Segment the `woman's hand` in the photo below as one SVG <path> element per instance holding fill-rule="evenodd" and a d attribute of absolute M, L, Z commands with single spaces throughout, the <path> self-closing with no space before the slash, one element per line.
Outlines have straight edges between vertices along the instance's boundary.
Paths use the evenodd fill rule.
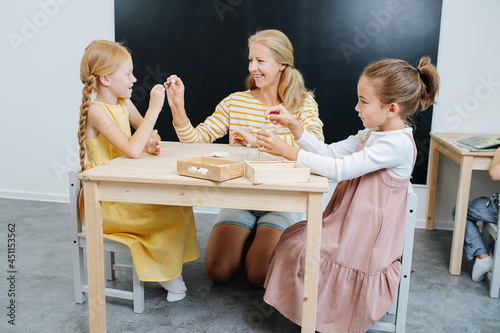
<path fill-rule="evenodd" d="M 172 75 L 168 78 L 164 84 L 167 94 L 168 103 L 171 108 L 175 110 L 180 109 L 184 109 L 184 95 L 185 87 L 181 79 L 176 75 Z"/>
<path fill-rule="evenodd" d="M 247 128 L 240 128 L 242 129 L 238 129 L 231 132 L 229 140 L 229 144 L 232 145 L 236 142 L 245 146 L 249 144 L 253 146 L 257 146 L 256 141 L 256 137 L 249 132 Z M 239 137 L 236 136 L 241 136 Z"/>
<path fill-rule="evenodd" d="M 160 84 L 156 84 L 152 89 L 150 93 L 150 99 L 149 108 L 154 111 L 159 113 L 161 110 L 163 106 L 165 97 L 165 88 Z"/>
<path fill-rule="evenodd" d="M 145 148 L 147 153 L 154 155 L 159 155 L 161 151 L 161 144 L 160 140 L 156 139 L 155 136 L 156 136 L 158 132 L 157 130 L 153 130 L 150 137 L 147 142 Z"/>
<path fill-rule="evenodd" d="M 293 161 L 297 159 L 298 152 L 299 150 L 289 145 L 283 140 L 276 135 L 276 134 L 264 131 L 257 132 L 257 137 L 256 144 L 259 145 L 259 150 L 270 154 L 283 157 L 288 160 Z"/>
<path fill-rule="evenodd" d="M 293 135 L 295 140 L 300 139 L 304 130 L 303 125 L 281 104 L 267 109 L 264 115 L 265 118 L 268 119 L 275 124 L 279 124 L 290 129 Z"/>

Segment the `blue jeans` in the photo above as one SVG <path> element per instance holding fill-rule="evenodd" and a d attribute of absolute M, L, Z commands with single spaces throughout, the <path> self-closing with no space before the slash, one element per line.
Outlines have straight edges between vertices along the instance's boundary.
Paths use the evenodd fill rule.
<path fill-rule="evenodd" d="M 498 220 L 499 206 L 499 193 L 493 193 L 490 198 L 486 197 L 482 197 L 475 199 L 469 201 L 467 215 L 465 235 L 464 248 L 467 260 L 473 262 L 476 256 L 479 256 L 483 254 L 489 254 L 489 250 L 485 245 L 483 241 L 482 236 L 476 224 L 477 221 L 483 221 L 497 224 Z M 455 219 L 455 211 L 456 207 L 454 207 L 452 211 L 452 218 Z"/>

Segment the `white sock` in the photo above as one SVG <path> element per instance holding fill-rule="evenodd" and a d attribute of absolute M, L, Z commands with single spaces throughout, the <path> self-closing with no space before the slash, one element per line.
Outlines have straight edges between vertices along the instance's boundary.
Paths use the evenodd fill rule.
<path fill-rule="evenodd" d="M 493 261 L 491 257 L 492 256 L 489 256 L 482 259 L 480 259 L 476 258 L 475 261 L 472 272 L 472 280 L 475 282 L 481 281 L 486 273 L 491 271 L 493 267 Z"/>
<path fill-rule="evenodd" d="M 179 293 L 168 292 L 166 298 L 168 302 L 174 302 L 179 301 L 186 297 L 186 293 L 185 292 Z"/>
<path fill-rule="evenodd" d="M 187 288 L 183 280 L 182 275 L 181 275 L 175 279 L 167 281 L 159 282 L 159 284 L 163 286 L 162 287 L 168 291 L 167 296 L 167 301 L 172 302 L 178 301 L 183 299 L 186 295 Z"/>

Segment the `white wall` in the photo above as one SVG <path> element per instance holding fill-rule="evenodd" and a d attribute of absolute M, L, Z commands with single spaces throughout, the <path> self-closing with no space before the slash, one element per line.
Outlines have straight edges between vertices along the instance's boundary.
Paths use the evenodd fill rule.
<path fill-rule="evenodd" d="M 0 6 L 0 31 L 3 37 L 0 42 L 1 80 L 2 105 L 0 113 L 2 128 L 0 132 L 0 197 L 53 201 L 68 201 L 66 171 L 79 167 L 76 134 L 82 85 L 79 79 L 79 65 L 85 46 L 95 39 L 114 39 L 114 0 L 25 0 L 21 1 L 1 1 Z M 441 91 L 438 104 L 434 109 L 433 130 L 447 132 L 499 133 L 500 115 L 500 57 L 500 0 L 444 0 L 443 6 L 438 67 L 441 77 Z M 436 220 L 436 227 L 451 228 L 450 211 L 454 204 L 457 188 L 458 166 L 443 157 L 440 163 L 440 173 Z M 494 190 L 494 184 L 489 181 L 486 172 L 475 172 L 471 196 L 486 194 Z M 424 226 L 427 191 L 427 186 L 416 186 L 415 190 L 419 198 L 419 208 L 417 214 L 417 226 Z"/>
<path fill-rule="evenodd" d="M 114 0 L 101 1 L 59 0 L 24 0 L 22 1 L 0 1 L 0 30 L 2 37 L 0 41 L 1 84 L 2 104 L 0 115 L 0 123 L 2 127 L 0 134 L 0 197 L 4 197 L 56 201 L 68 201 L 67 170 L 78 168 L 77 140 L 76 136 L 78 124 L 82 84 L 79 80 L 79 65 L 85 48 L 93 39 L 114 39 Z"/>
<path fill-rule="evenodd" d="M 437 105 L 434 109 L 432 130 L 436 132 L 485 133 L 500 134 L 500 1 L 494 0 L 469 1 L 465 0 L 444 0 L 438 56 L 438 68 L 441 78 L 441 89 Z M 452 228 L 451 209 L 455 206 L 459 167 L 446 157 L 440 157 L 440 163 L 435 221 L 438 228 Z M 491 181 L 486 171 L 475 171 L 473 175 L 470 197 L 472 198 L 498 191 L 500 184 Z M 419 196 L 419 207 L 424 207 L 426 203 L 427 191 Z M 419 210 L 420 216 L 419 223 L 424 221 L 425 211 Z"/>

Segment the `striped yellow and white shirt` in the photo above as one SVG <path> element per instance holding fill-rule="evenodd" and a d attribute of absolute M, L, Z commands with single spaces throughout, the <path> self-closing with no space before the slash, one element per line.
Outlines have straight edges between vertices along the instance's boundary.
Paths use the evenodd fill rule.
<path fill-rule="evenodd" d="M 181 126 L 174 126 L 178 137 L 180 141 L 189 143 L 198 142 L 210 143 L 219 138 L 234 130 L 242 128 L 247 128 L 254 136 L 264 125 L 267 131 L 274 131 L 274 125 L 268 120 L 264 118 L 265 111 L 272 106 L 263 104 L 254 98 L 250 90 L 233 93 L 221 101 L 217 106 L 215 112 L 204 121 L 194 128 L 190 122 Z M 319 117 L 318 106 L 313 97 L 309 96 L 305 99 L 303 104 L 298 110 L 290 111 L 299 121 L 304 126 L 305 130 L 316 136 L 319 140 L 324 141 L 324 138 L 322 130 L 323 124 Z M 277 126 L 277 135 L 289 144 L 295 146 L 292 133 L 287 127 Z"/>

